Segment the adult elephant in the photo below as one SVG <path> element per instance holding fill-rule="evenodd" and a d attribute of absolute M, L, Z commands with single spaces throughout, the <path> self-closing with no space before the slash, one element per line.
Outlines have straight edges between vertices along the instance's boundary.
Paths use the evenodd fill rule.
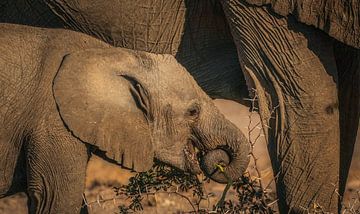
<path fill-rule="evenodd" d="M 18 0 L 14 3 L 5 3 L 2 8 L 2 21 L 53 27 L 66 27 L 92 35 L 113 45 L 152 52 L 173 54 L 188 70 L 195 78 L 203 89 L 213 98 L 223 98 L 242 102 L 247 87 L 256 89 L 259 100 L 259 110 L 264 127 L 271 127 L 265 131 L 275 176 L 277 174 L 277 188 L 280 210 L 284 212 L 307 212 L 306 208 L 313 207 L 317 204 L 325 211 L 336 212 L 340 207 L 337 193 L 343 196 L 359 121 L 360 41 L 359 10 L 360 6 L 358 0 L 333 0 L 323 1 L 301 0 L 288 1 L 278 0 L 227 0 L 211 1 L 199 0 L 195 1 L 177 0 L 162 1 L 150 0 L 128 1 L 110 1 L 106 3 L 98 1 L 39 0 L 31 2 Z"/>

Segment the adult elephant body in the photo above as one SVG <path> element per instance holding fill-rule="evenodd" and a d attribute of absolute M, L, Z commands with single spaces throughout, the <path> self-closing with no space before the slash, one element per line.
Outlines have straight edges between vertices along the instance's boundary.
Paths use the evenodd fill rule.
<path fill-rule="evenodd" d="M 18 0 L 5 2 L 0 9 L 0 21 L 3 22 L 46 27 L 65 27 L 94 36 L 114 46 L 162 54 L 171 54 L 189 71 L 199 84 L 211 97 L 231 99 L 243 102 L 243 98 L 247 93 L 246 85 L 239 64 L 234 43 L 219 2 L 213 1 L 195 1 L 173 0 L 166 1 L 148 0 L 141 0 L 131 1 L 123 0 L 115 2 L 104 3 L 99 1 L 31 1 Z"/>
<path fill-rule="evenodd" d="M 182 0 L 164 1 L 112 1 L 108 3 L 98 3 L 94 1 L 38 0 L 27 6 L 22 0 L 18 0 L 18 6 L 4 5 L 1 20 L 29 24 L 36 24 L 64 26 L 92 35 L 113 45 L 160 53 L 169 53 L 176 56 L 179 62 L 183 64 L 195 78 L 199 84 L 211 97 L 230 99 L 240 102 L 244 96 L 245 80 L 248 88 L 256 88 L 259 99 L 260 113 L 264 127 L 270 127 L 266 132 L 270 154 L 277 179 L 277 189 L 281 211 L 304 212 L 315 204 L 320 204 L 324 210 L 334 212 L 339 208 L 336 188 L 343 194 L 359 121 L 360 97 L 359 92 L 360 71 L 359 0 L 342 0 L 318 1 L 306 0 L 288 1 L 276 0 L 255 1 L 251 0 L 189 1 Z M 46 20 L 53 20 L 47 23 L 35 14 L 45 14 Z"/>
<path fill-rule="evenodd" d="M 243 134 L 217 110 L 211 100 L 199 87 L 195 81 L 171 55 L 159 55 L 113 47 L 87 35 L 63 29 L 45 29 L 9 24 L 0 24 L 0 50 L 3 55 L 0 59 L 0 173 L 0 198 L 24 190 L 29 196 L 29 213 L 75 213 L 80 211 L 84 186 L 87 161 L 92 154 L 96 154 L 107 160 L 136 171 L 146 171 L 152 166 L 154 158 L 184 170 L 199 174 L 201 168 L 214 179 L 220 182 L 226 182 L 227 178 L 238 179 L 247 166 L 249 146 Z M 224 173 L 214 172 L 216 163 L 226 164 Z M 198 164 L 198 158 L 202 159 L 202 164 Z M 201 152 L 196 152 L 195 146 Z"/>

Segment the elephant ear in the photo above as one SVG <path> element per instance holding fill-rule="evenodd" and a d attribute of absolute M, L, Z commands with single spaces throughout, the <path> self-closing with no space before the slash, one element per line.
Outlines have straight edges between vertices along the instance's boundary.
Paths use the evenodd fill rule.
<path fill-rule="evenodd" d="M 122 75 L 121 71 L 131 69 L 133 73 L 137 73 L 136 69 L 142 70 L 133 61 L 128 59 L 129 52 L 123 52 L 119 51 L 115 53 L 105 54 L 100 51 L 85 51 L 72 54 L 65 56 L 53 82 L 53 93 L 60 116 L 66 126 L 72 133 L 76 137 L 82 141 L 97 147 L 106 157 L 111 159 L 125 167 L 138 171 L 144 171 L 148 169 L 152 166 L 154 154 L 152 145 L 148 120 L 149 116 L 149 110 L 150 96 L 144 85 L 135 77 L 130 74 Z"/>

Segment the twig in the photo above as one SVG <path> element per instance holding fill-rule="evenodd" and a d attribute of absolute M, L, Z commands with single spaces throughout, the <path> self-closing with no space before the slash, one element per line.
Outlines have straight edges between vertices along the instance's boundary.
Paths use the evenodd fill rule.
<path fill-rule="evenodd" d="M 255 139 L 256 140 L 252 141 L 251 135 L 255 128 L 256 127 L 260 124 L 260 120 L 254 127 L 251 127 L 252 121 L 252 117 L 254 109 L 255 103 L 256 102 L 258 97 L 257 94 L 258 93 L 255 93 L 255 95 L 251 100 L 250 98 L 251 104 L 251 108 L 249 116 L 248 133 L 248 137 L 250 142 L 250 146 L 251 148 L 250 153 L 249 153 L 252 158 L 254 162 L 254 166 L 257 174 L 257 178 L 259 178 L 259 184 L 261 189 L 263 189 L 263 187 L 261 179 L 262 178 L 261 173 L 258 166 L 257 160 L 258 160 L 255 156 L 253 151 L 255 146 L 256 141 L 257 142 L 261 135 L 261 130 Z M 255 91 L 256 92 L 256 89 Z"/>
<path fill-rule="evenodd" d="M 229 190 L 233 183 L 231 179 L 229 179 L 227 184 L 225 188 L 224 189 L 224 190 L 220 199 L 216 205 L 216 207 L 222 207 L 224 203 L 228 190 Z"/>

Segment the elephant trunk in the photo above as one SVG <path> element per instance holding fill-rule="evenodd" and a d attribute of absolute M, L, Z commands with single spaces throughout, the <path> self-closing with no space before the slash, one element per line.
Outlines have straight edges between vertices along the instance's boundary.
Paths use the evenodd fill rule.
<path fill-rule="evenodd" d="M 201 167 L 205 174 L 215 181 L 221 183 L 227 183 L 230 179 L 233 180 L 240 178 L 247 167 L 249 162 L 249 155 L 250 147 L 248 141 L 244 135 L 236 126 L 226 119 L 222 114 L 218 112 L 212 116 L 208 115 L 211 119 L 206 122 L 200 123 L 197 131 L 195 131 L 195 136 L 203 148 L 202 148 L 205 152 L 200 159 Z"/>

